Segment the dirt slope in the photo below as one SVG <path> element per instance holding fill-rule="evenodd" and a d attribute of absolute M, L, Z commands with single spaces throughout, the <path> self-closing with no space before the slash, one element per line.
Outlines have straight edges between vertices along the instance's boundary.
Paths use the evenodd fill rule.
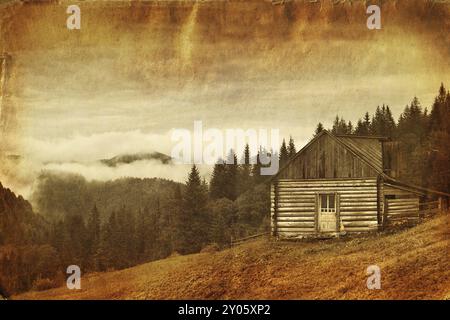
<path fill-rule="evenodd" d="M 230 249 L 214 253 L 205 253 L 169 258 L 120 271 L 87 275 L 82 278 L 82 289 L 78 291 L 70 291 L 64 287 L 42 292 L 30 292 L 14 298 L 19 299 L 201 299 L 427 299 L 450 299 L 450 214 L 439 216 L 416 227 L 393 234 L 381 234 L 349 239 L 291 242 L 276 242 L 265 239 L 258 240 Z M 367 290 L 366 285 L 366 268 L 374 263 L 381 268 L 382 282 L 382 290 Z"/>

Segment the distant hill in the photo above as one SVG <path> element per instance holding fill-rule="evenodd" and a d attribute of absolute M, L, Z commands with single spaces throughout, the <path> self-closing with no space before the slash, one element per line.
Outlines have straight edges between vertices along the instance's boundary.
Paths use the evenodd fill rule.
<path fill-rule="evenodd" d="M 157 160 L 164 164 L 170 164 L 172 160 L 170 156 L 157 152 L 153 152 L 151 153 L 147 153 L 129 154 L 116 156 L 112 158 L 108 159 L 104 159 L 100 160 L 100 162 L 110 167 L 115 167 L 121 164 L 128 164 L 132 163 L 136 161 L 149 160 Z"/>
<path fill-rule="evenodd" d="M 391 234 L 375 234 L 357 238 L 345 238 L 329 240 L 290 242 L 278 242 L 267 239 L 261 239 L 222 251 L 171 257 L 119 271 L 83 275 L 82 290 L 69 290 L 65 287 L 41 292 L 30 292 L 13 298 L 20 299 L 441 299 L 450 298 L 450 271 L 448 267 L 448 249 L 450 245 L 450 215 L 441 215 L 416 227 Z M 369 265 L 378 265 L 381 269 L 381 290 L 368 290 L 366 286 L 366 270 Z"/>

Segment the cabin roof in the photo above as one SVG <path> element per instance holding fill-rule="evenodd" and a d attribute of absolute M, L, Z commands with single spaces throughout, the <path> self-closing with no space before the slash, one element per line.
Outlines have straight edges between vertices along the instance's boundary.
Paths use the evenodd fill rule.
<path fill-rule="evenodd" d="M 382 151 L 381 144 L 377 146 L 376 144 L 383 140 L 388 138 L 373 138 L 358 136 L 343 135 L 333 136 L 343 144 L 346 148 L 351 150 L 357 157 L 362 159 L 379 172 L 383 172 L 382 155 Z"/>
<path fill-rule="evenodd" d="M 389 138 L 380 136 L 367 136 L 345 135 L 337 135 L 333 134 L 327 130 L 323 130 L 296 153 L 296 155 L 291 159 L 274 175 L 268 181 L 274 181 L 282 171 L 286 168 L 300 155 L 306 151 L 308 147 L 324 135 L 328 135 L 329 136 L 370 166 L 378 173 L 380 177 L 392 184 L 410 189 L 410 191 L 414 191 L 421 194 L 433 194 L 450 197 L 450 194 L 443 192 L 418 186 L 408 183 L 400 181 L 389 176 L 383 172 L 382 157 L 382 148 L 375 148 L 374 140 L 379 141 L 384 141 L 389 140 Z"/>
<path fill-rule="evenodd" d="M 383 180 L 395 186 L 397 186 L 409 189 L 408 191 L 414 192 L 422 195 L 433 194 L 450 198 L 450 194 L 445 192 L 440 191 L 419 186 L 409 183 L 404 182 L 393 178 L 385 174 L 383 174 Z"/>
<path fill-rule="evenodd" d="M 362 160 L 375 170 L 378 174 L 383 174 L 382 157 L 382 151 L 381 146 L 378 148 L 374 148 L 374 140 L 378 141 L 387 139 L 389 138 L 383 137 L 353 136 L 354 135 L 335 135 L 327 130 L 323 130 L 317 135 L 301 149 L 297 152 L 295 156 L 291 159 L 280 169 L 276 175 L 272 176 L 270 180 L 276 179 L 281 172 L 291 164 L 296 158 L 307 150 L 309 146 L 316 142 L 322 135 L 327 135 L 336 141 L 349 151 Z"/>

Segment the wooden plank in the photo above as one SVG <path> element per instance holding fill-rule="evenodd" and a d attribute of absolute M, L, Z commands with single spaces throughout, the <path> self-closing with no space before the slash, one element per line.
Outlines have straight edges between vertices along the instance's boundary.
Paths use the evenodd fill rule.
<path fill-rule="evenodd" d="M 341 216 L 352 215 L 376 215 L 377 211 L 376 210 L 370 211 L 347 211 L 341 210 Z"/>
<path fill-rule="evenodd" d="M 376 231 L 378 230 L 378 226 L 373 226 L 369 227 L 349 227 L 344 229 L 345 231 L 349 233 L 358 232 L 371 232 Z"/>
<path fill-rule="evenodd" d="M 395 203 L 389 202 L 389 207 L 392 208 L 402 207 L 406 206 L 413 207 L 419 207 L 419 203 L 417 202 L 412 202 L 406 201 L 408 202 L 397 202 Z"/>
<path fill-rule="evenodd" d="M 315 208 L 314 206 L 314 202 L 278 202 L 277 204 L 277 208 L 295 207 L 298 208 L 312 207 Z"/>
<path fill-rule="evenodd" d="M 280 195 L 289 196 L 309 195 L 313 195 L 317 193 L 318 192 L 322 194 L 323 190 L 311 190 L 306 191 L 302 190 L 294 191 L 284 191 L 280 190 L 279 193 Z M 364 197 L 365 196 L 372 195 L 372 197 L 376 198 L 376 190 L 370 191 L 363 191 L 359 190 L 355 189 L 357 190 L 346 190 L 345 193 L 346 196 L 352 194 Z M 333 191 L 338 191 L 339 193 L 339 190 L 333 189 Z"/>
<path fill-rule="evenodd" d="M 310 221 L 312 222 L 277 222 L 278 231 L 281 228 L 314 228 L 314 221 Z"/>
<path fill-rule="evenodd" d="M 285 206 L 281 206 L 279 203 L 276 208 L 277 208 L 278 212 L 291 211 L 314 211 L 315 208 L 314 205 L 309 204 L 306 206 L 291 206 L 289 207 Z"/>
<path fill-rule="evenodd" d="M 419 219 L 419 216 L 411 216 L 407 215 L 405 216 L 393 217 L 389 217 L 389 220 L 388 220 L 391 224 L 391 222 L 400 221 L 417 220 Z"/>
<path fill-rule="evenodd" d="M 282 196 L 278 197 L 278 202 L 296 202 L 301 203 L 308 202 L 313 203 L 315 202 L 315 198 L 311 196 L 306 196 L 288 197 L 287 197 Z"/>
<path fill-rule="evenodd" d="M 368 215 L 360 216 L 342 216 L 341 214 L 341 220 L 342 222 L 349 221 L 377 221 L 377 217 L 376 215 L 366 216 Z"/>
<path fill-rule="evenodd" d="M 390 215 L 400 214 L 405 213 L 412 212 L 416 212 L 420 211 L 416 208 L 413 208 L 409 209 L 402 209 L 392 210 L 390 209 L 388 213 Z"/>
<path fill-rule="evenodd" d="M 418 206 L 410 205 L 402 205 L 404 206 L 399 206 L 391 207 L 390 205 L 390 212 L 406 210 L 419 210 L 419 208 Z"/>
<path fill-rule="evenodd" d="M 315 229 L 314 228 L 306 229 L 307 228 L 301 229 L 295 229 L 289 228 L 291 229 L 285 229 L 279 230 L 279 236 L 282 237 L 293 237 L 298 236 L 304 234 L 313 234 L 315 233 Z"/>
<path fill-rule="evenodd" d="M 392 194 L 392 192 L 400 192 L 400 191 L 410 195 L 417 195 L 421 196 L 425 195 L 425 193 L 421 191 L 413 190 L 410 189 L 402 186 L 394 185 L 387 183 L 385 183 L 385 189 L 389 191 L 389 193 L 390 194 Z M 388 194 L 388 193 L 384 193 L 387 194 Z"/>
<path fill-rule="evenodd" d="M 290 188 L 311 189 L 327 189 L 331 188 L 348 189 L 354 188 L 369 189 L 376 188 L 376 183 L 364 184 L 359 183 L 345 184 L 335 184 L 337 183 L 329 184 L 305 184 L 295 183 L 292 183 L 288 184 L 280 184 L 280 189 Z"/>
<path fill-rule="evenodd" d="M 349 207 L 351 206 L 345 207 L 340 207 L 342 211 L 348 212 L 355 211 L 375 211 L 377 210 L 377 206 L 366 206 L 360 205 L 362 206 L 355 206 Z"/>
<path fill-rule="evenodd" d="M 298 205 L 307 204 L 313 204 L 315 203 L 314 199 L 300 199 L 302 200 L 294 199 L 289 199 L 281 198 L 278 200 L 278 204 L 300 204 Z"/>
<path fill-rule="evenodd" d="M 357 201 L 349 202 L 345 201 L 345 202 L 341 200 L 340 205 L 341 208 L 348 207 L 352 207 L 356 205 L 356 204 L 358 205 L 365 206 L 376 207 L 377 203 L 376 201 Z"/>
<path fill-rule="evenodd" d="M 308 216 L 296 217 L 280 217 L 280 215 L 277 219 L 277 222 L 295 222 L 310 221 L 314 222 L 314 216 L 312 215 Z"/>
<path fill-rule="evenodd" d="M 389 207 L 391 208 L 395 208 L 404 206 L 415 207 L 419 208 L 419 206 L 417 202 L 414 202 L 394 203 L 389 202 Z"/>
<path fill-rule="evenodd" d="M 347 221 L 343 222 L 344 229 L 348 228 L 357 227 L 374 227 L 378 226 L 378 222 L 376 220 L 374 221 L 357 221 L 353 222 L 351 221 Z"/>
<path fill-rule="evenodd" d="M 399 199 L 388 199 L 388 201 L 390 204 L 405 203 L 419 203 L 419 199 L 417 198 L 403 198 Z"/>
<path fill-rule="evenodd" d="M 362 178 L 329 178 L 323 179 L 325 178 L 319 179 L 313 179 L 315 178 L 307 179 L 295 179 L 283 178 L 278 180 L 279 183 L 286 182 L 301 182 L 303 181 L 308 183 L 312 182 L 316 182 L 316 181 L 320 183 L 323 182 L 352 182 L 356 181 L 365 182 L 371 182 L 375 181 L 375 178 L 366 179 Z"/>
<path fill-rule="evenodd" d="M 305 208 L 312 207 L 314 210 L 314 202 L 284 202 L 282 203 L 278 203 L 277 207 L 280 208 L 287 208 L 291 207 L 300 208 Z"/>
<path fill-rule="evenodd" d="M 366 201 L 376 201 L 376 193 L 370 194 L 372 195 L 362 194 L 347 194 L 343 193 L 345 194 L 341 194 L 341 201 L 350 201 L 354 200 L 358 201 L 359 199 L 364 198 L 369 199 Z"/>
<path fill-rule="evenodd" d="M 412 202 L 406 201 L 408 202 L 397 202 L 395 203 L 389 202 L 389 206 L 392 208 L 404 206 L 412 206 L 419 207 L 419 206 L 418 202 Z"/>
<path fill-rule="evenodd" d="M 298 213 L 295 212 L 291 213 L 281 213 L 277 214 L 277 218 L 280 217 L 312 217 L 316 214 L 314 212 L 304 213 Z"/>
<path fill-rule="evenodd" d="M 313 207 L 315 206 L 301 207 L 283 207 L 277 206 L 277 212 L 281 213 L 284 212 L 313 212 L 315 208 Z"/>
<path fill-rule="evenodd" d="M 418 217 L 419 215 L 419 213 L 417 212 L 402 212 L 404 213 L 399 213 L 393 214 L 389 213 L 388 218 L 391 219 L 396 219 L 406 217 Z"/>
<path fill-rule="evenodd" d="M 277 196 L 279 200 L 294 200 L 298 201 L 299 200 L 303 200 L 314 201 L 314 194 L 299 194 L 293 195 L 285 194 L 281 194 Z"/>
<path fill-rule="evenodd" d="M 377 214 L 377 212 L 375 211 L 370 211 L 366 213 L 358 212 L 341 212 L 341 216 L 359 216 L 376 216 Z"/>
<path fill-rule="evenodd" d="M 291 186 L 285 186 L 279 187 L 280 192 L 281 191 L 294 191 L 298 190 L 305 191 L 329 191 L 342 190 L 343 192 L 350 191 L 356 189 L 363 191 L 371 191 L 376 192 L 376 185 L 372 185 L 374 186 L 350 186 L 346 187 L 338 186 L 326 186 L 322 187 L 318 186 L 316 187 L 312 187 L 298 186 L 299 187 Z"/>

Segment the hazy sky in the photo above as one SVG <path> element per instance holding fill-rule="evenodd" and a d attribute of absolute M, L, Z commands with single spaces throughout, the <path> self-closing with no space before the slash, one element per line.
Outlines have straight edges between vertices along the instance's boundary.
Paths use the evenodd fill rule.
<path fill-rule="evenodd" d="M 396 118 L 416 94 L 425 108 L 430 106 L 442 81 L 450 87 L 450 48 L 449 5 L 443 4 L 429 8 L 424 1 L 386 1 L 382 8 L 382 30 L 367 30 L 365 9 L 362 2 L 333 6 L 327 0 L 320 4 L 297 2 L 281 7 L 262 1 L 238 2 L 156 7 L 149 5 L 105 5 L 81 4 L 82 28 L 78 32 L 65 29 L 66 5 L 31 5 L 2 9 L 2 49 L 12 53 L 14 64 L 10 87 L 17 126 L 12 132 L 16 152 L 39 162 L 91 161 L 123 153 L 156 150 L 171 154 L 170 132 L 174 127 L 192 129 L 194 120 L 202 120 L 207 128 L 279 128 L 283 137 L 293 136 L 299 147 L 309 140 L 319 120 L 328 128 L 337 114 L 354 123 L 367 111 L 373 113 L 377 105 L 389 104 Z M 135 168 L 141 177 L 143 168 Z"/>

